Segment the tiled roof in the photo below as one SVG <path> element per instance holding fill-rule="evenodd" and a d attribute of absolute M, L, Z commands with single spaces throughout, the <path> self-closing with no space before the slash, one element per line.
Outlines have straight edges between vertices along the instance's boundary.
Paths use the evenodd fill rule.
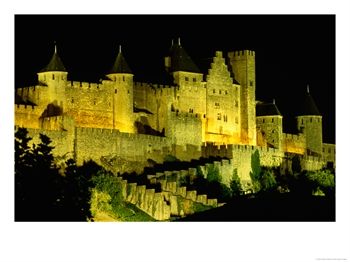
<path fill-rule="evenodd" d="M 174 43 L 171 48 L 170 50 L 171 64 L 171 72 L 182 71 L 189 72 L 200 73 L 200 71 L 196 64 L 193 61 L 182 46 L 178 43 Z"/>
<path fill-rule="evenodd" d="M 55 47 L 55 51 L 50 61 L 46 67 L 39 71 L 42 72 L 59 71 L 63 72 L 67 72 L 65 67 L 64 66 L 57 52 Z"/>
<path fill-rule="evenodd" d="M 121 51 L 119 51 L 119 52 L 112 68 L 109 72 L 109 74 L 118 73 L 123 73 L 132 74 L 132 72 L 123 55 Z"/>
<path fill-rule="evenodd" d="M 275 103 L 258 103 L 256 106 L 256 116 L 266 116 L 281 115 L 281 114 L 277 107 Z"/>

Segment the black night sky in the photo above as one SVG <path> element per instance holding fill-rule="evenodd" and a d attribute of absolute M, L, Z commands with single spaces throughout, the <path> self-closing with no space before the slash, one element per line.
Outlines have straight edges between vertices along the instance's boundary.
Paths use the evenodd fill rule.
<path fill-rule="evenodd" d="M 135 81 L 150 81 L 156 84 L 162 71 L 163 59 L 170 47 L 172 39 L 181 37 L 181 44 L 199 67 L 204 69 L 217 50 L 228 51 L 247 49 L 256 50 L 256 71 L 257 77 L 256 100 L 271 101 L 275 97 L 277 105 L 284 117 L 285 131 L 288 133 L 301 97 L 306 91 L 306 85 L 309 84 L 311 93 L 323 117 L 324 142 L 335 143 L 335 16 L 329 15 L 185 15 L 73 15 L 26 16 L 15 15 L 15 83 L 17 88 L 36 84 L 36 73 L 48 63 L 54 50 L 54 40 L 58 45 L 58 52 L 69 73 L 68 78 L 75 81 L 86 81 L 97 82 L 111 67 L 118 51 L 118 45 L 122 44 L 122 50 L 135 76 Z"/>

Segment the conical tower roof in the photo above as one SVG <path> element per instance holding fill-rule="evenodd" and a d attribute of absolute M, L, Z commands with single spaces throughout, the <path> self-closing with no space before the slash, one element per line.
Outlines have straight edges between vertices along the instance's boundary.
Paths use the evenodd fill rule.
<path fill-rule="evenodd" d="M 321 115 L 310 93 L 309 88 L 307 85 L 307 91 L 303 98 L 298 115 L 300 116 L 311 115 Z"/>
<path fill-rule="evenodd" d="M 121 46 L 119 46 L 119 51 L 116 59 L 112 68 L 108 73 L 109 74 L 121 73 L 132 74 L 132 72 L 123 55 L 121 51 Z"/>
<path fill-rule="evenodd" d="M 59 71 L 63 72 L 67 72 L 66 69 L 63 64 L 57 52 L 57 48 L 55 43 L 55 50 L 53 55 L 50 61 L 46 67 L 39 71 L 42 72 Z"/>
<path fill-rule="evenodd" d="M 281 115 L 281 114 L 274 101 L 271 103 L 258 103 L 256 106 L 256 116 L 270 116 Z"/>
<path fill-rule="evenodd" d="M 182 46 L 181 47 L 180 39 L 178 39 L 178 42 L 172 45 L 171 50 L 170 48 L 171 66 L 170 70 L 171 72 L 182 71 L 189 72 L 200 73 L 200 71 L 196 64 L 193 61 Z"/>

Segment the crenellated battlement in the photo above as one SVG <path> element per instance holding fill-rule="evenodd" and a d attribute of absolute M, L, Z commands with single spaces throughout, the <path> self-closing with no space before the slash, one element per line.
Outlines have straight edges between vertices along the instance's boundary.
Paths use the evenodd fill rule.
<path fill-rule="evenodd" d="M 134 82 L 134 88 L 135 90 L 139 89 L 142 90 L 146 89 L 150 92 L 153 92 L 153 94 L 169 94 L 167 95 L 173 94 L 173 93 L 176 88 L 175 86 L 159 84 L 150 83 L 138 82 Z"/>
<path fill-rule="evenodd" d="M 173 118 L 184 119 L 182 120 L 189 119 L 201 119 L 205 116 L 204 115 L 196 113 L 180 112 L 177 111 L 173 112 L 171 110 L 170 115 Z"/>
<path fill-rule="evenodd" d="M 75 88 L 79 89 L 79 88 L 87 90 L 97 90 L 104 89 L 104 85 L 99 83 L 84 82 L 80 81 L 70 81 L 68 87 Z"/>
<path fill-rule="evenodd" d="M 301 140 L 305 139 L 305 138 L 302 133 L 298 134 L 294 134 L 282 133 L 282 138 L 284 139 L 288 139 L 298 141 L 296 140 Z"/>
<path fill-rule="evenodd" d="M 29 105 L 15 104 L 15 113 L 32 113 L 30 114 L 36 113 L 39 108 L 38 106 L 34 105 Z"/>
<path fill-rule="evenodd" d="M 125 139 L 130 139 L 134 141 L 147 141 L 162 144 L 160 143 L 164 143 L 165 146 L 168 139 L 166 137 L 162 137 L 143 134 L 137 134 L 121 132 L 119 130 L 115 129 L 98 128 L 94 128 L 76 127 L 76 131 L 78 135 L 83 134 L 93 135 L 95 136 L 106 137 L 104 136 L 111 137 Z"/>
<path fill-rule="evenodd" d="M 245 57 L 249 56 L 251 57 L 255 57 L 255 51 L 249 50 L 238 50 L 240 51 L 236 51 L 228 52 L 228 56 L 229 58 L 238 57 Z"/>

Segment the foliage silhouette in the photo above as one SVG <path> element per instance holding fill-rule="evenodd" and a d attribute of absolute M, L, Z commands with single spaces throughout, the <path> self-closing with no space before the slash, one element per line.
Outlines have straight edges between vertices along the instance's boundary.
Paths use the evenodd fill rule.
<path fill-rule="evenodd" d="M 234 169 L 230 183 L 231 196 L 236 197 L 242 195 L 243 193 L 242 185 L 241 184 L 240 179 L 237 173 L 237 169 Z"/>

